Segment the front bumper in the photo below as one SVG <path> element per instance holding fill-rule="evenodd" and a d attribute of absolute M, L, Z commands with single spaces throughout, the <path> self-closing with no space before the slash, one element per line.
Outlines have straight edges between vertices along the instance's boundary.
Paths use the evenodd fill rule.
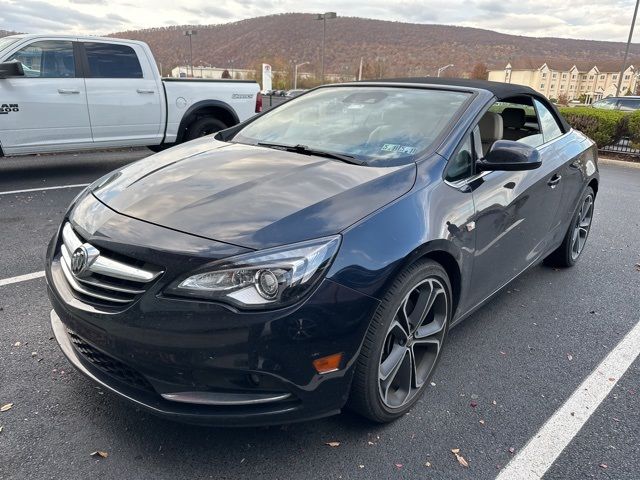
<path fill-rule="evenodd" d="M 77 369 L 98 384 L 154 414 L 185 422 L 222 426 L 250 426 L 286 423 L 317 418 L 338 413 L 347 400 L 356 358 L 378 301 L 326 278 L 302 304 L 271 312 L 240 312 L 218 304 L 166 297 L 162 293 L 164 286 L 174 278 L 180 265 L 191 265 L 193 257 L 181 259 L 175 249 L 171 253 L 172 263 L 162 278 L 125 308 L 115 311 L 103 311 L 83 305 L 83 300 L 66 282 L 60 265 L 59 240 L 57 235 L 52 241 L 48 253 L 46 269 L 49 296 L 52 304 L 51 323 L 56 338 L 64 354 Z M 144 259 L 163 260 L 160 248 L 136 247 L 141 244 L 125 237 L 123 232 L 143 232 L 156 242 L 167 236 L 164 229 L 117 215 L 112 215 L 102 228 L 87 233 L 89 241 L 119 254 Z M 344 355 L 339 370 L 321 375 L 313 367 L 313 360 L 339 352 Z M 174 233 L 171 239 L 171 246 L 184 244 Z"/>

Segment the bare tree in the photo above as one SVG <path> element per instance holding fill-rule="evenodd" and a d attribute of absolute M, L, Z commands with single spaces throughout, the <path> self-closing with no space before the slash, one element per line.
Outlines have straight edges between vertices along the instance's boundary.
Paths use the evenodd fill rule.
<path fill-rule="evenodd" d="M 487 80 L 488 76 L 488 72 L 486 64 L 482 63 L 478 63 L 474 65 L 474 66 L 471 73 L 471 78 L 474 79 Z"/>

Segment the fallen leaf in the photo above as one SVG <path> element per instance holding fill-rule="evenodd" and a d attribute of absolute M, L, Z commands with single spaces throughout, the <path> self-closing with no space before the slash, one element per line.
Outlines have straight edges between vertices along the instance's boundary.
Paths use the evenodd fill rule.
<path fill-rule="evenodd" d="M 340 442 L 334 441 L 329 441 L 331 442 L 326 442 L 325 445 L 327 445 L 331 447 L 336 447 L 340 446 Z"/>
<path fill-rule="evenodd" d="M 513 447 L 511 447 L 507 450 L 512 454 L 514 454 L 515 450 L 515 448 Z"/>
<path fill-rule="evenodd" d="M 14 347 L 18 347 L 21 346 L 21 342 L 17 341 L 19 342 L 15 342 L 13 345 Z"/>
<path fill-rule="evenodd" d="M 640 272 L 640 263 L 639 263 L 635 265 L 636 269 L 636 270 Z"/>
<path fill-rule="evenodd" d="M 108 457 L 108 453 L 105 451 L 95 451 L 91 453 L 90 456 L 97 456 L 101 458 L 106 458 Z"/>
<path fill-rule="evenodd" d="M 573 357 L 572 355 L 568 353 L 567 355 L 567 359 L 570 361 L 572 361 Z"/>
<path fill-rule="evenodd" d="M 33 351 L 35 352 L 31 352 L 31 356 L 33 357 L 37 356 L 37 352 Z"/>
<path fill-rule="evenodd" d="M 435 387 L 436 385 L 436 383 L 434 382 L 430 382 L 430 386 Z"/>
<path fill-rule="evenodd" d="M 363 466 L 362 464 L 357 466 L 361 469 L 365 468 L 364 467 L 364 465 Z"/>
<path fill-rule="evenodd" d="M 3 426 L 0 426 L 0 434 L 2 432 L 3 428 Z"/>
<path fill-rule="evenodd" d="M 482 425 L 486 424 L 485 423 L 485 421 L 481 419 L 480 421 L 479 419 L 479 423 Z"/>
<path fill-rule="evenodd" d="M 374 445 L 374 442 L 370 441 L 368 441 L 368 445 Z"/>
<path fill-rule="evenodd" d="M 615 379 L 614 377 L 609 377 L 608 380 L 612 382 L 616 380 Z"/>
<path fill-rule="evenodd" d="M 9 410 L 13 407 L 14 404 L 12 403 L 8 403 L 3 405 L 0 407 L 0 412 L 5 412 Z"/>
<path fill-rule="evenodd" d="M 607 469 L 608 467 L 608 465 L 603 463 L 602 462 L 599 466 L 604 469 Z"/>
<path fill-rule="evenodd" d="M 395 466 L 398 468 L 402 468 L 403 466 L 403 464 L 396 463 Z"/>
<path fill-rule="evenodd" d="M 478 404 L 475 400 L 473 400 L 470 402 L 470 406 L 473 408 L 476 408 Z"/>
<path fill-rule="evenodd" d="M 506 352 L 502 351 L 500 351 L 501 356 L 502 355 L 506 355 Z"/>
<path fill-rule="evenodd" d="M 619 422 L 621 421 L 617 418 L 613 417 L 612 420 L 618 423 Z"/>
<path fill-rule="evenodd" d="M 431 467 L 432 464 L 430 462 L 426 462 L 425 465 L 427 467 Z"/>
<path fill-rule="evenodd" d="M 465 458 L 461 455 L 460 454 L 460 449 L 456 448 L 451 450 L 451 452 L 455 455 L 456 459 L 460 465 L 461 465 L 465 468 L 469 468 L 469 465 Z"/>
<path fill-rule="evenodd" d="M 493 400 L 492 403 L 493 405 L 497 405 L 497 401 L 495 400 Z"/>

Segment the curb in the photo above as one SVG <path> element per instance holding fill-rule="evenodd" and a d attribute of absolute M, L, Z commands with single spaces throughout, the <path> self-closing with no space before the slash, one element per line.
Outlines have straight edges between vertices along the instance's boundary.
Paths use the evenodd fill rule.
<path fill-rule="evenodd" d="M 614 165 L 632 168 L 640 169 L 640 162 L 634 162 L 621 160 L 617 160 L 609 158 L 603 157 L 598 158 L 599 163 L 610 165 Z"/>

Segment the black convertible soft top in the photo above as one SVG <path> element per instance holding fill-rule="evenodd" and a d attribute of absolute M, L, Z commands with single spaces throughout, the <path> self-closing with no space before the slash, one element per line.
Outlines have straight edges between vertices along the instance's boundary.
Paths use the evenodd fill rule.
<path fill-rule="evenodd" d="M 376 80 L 376 82 L 410 83 L 417 84 L 428 84 L 465 87 L 470 88 L 487 90 L 494 94 L 498 100 L 503 100 L 524 95 L 531 96 L 543 102 L 552 112 L 561 124 L 563 131 L 566 132 L 570 130 L 570 126 L 554 106 L 545 96 L 526 86 L 515 84 L 482 80 L 454 78 L 436 77 L 415 77 L 413 78 L 393 78 Z"/>

